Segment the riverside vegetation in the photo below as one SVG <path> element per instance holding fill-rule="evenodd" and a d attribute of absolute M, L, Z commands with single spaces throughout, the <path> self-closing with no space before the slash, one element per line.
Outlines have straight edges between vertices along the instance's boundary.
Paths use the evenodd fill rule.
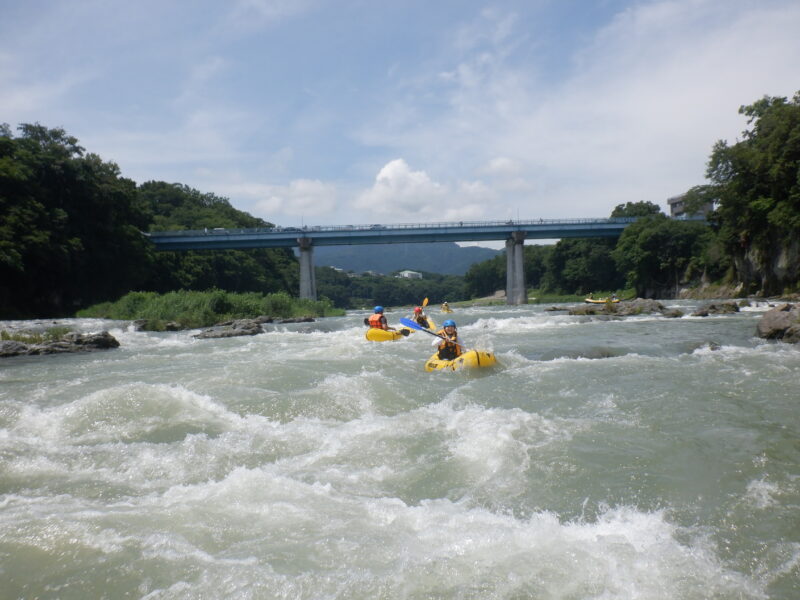
<path fill-rule="evenodd" d="M 221 290 L 202 292 L 182 290 L 161 295 L 153 292 L 131 292 L 115 302 L 102 303 L 80 311 L 77 316 L 126 320 L 142 320 L 142 330 L 163 331 L 169 328 L 189 329 L 209 326 L 225 321 L 269 316 L 281 318 L 339 316 L 344 315 L 344 310 L 335 308 L 327 298 L 317 301 L 293 298 L 283 291 L 271 294 L 247 293 L 231 293 Z"/>
<path fill-rule="evenodd" d="M 7 124 L 0 124 L 0 287 L 0 319 L 70 316 L 93 305 L 116 301 L 132 290 L 165 295 L 180 290 L 200 292 L 217 289 L 232 293 L 291 296 L 298 288 L 299 266 L 290 249 L 157 252 L 140 232 L 181 229 L 268 227 L 274 224 L 233 208 L 227 199 L 176 183 L 150 181 L 140 185 L 122 176 L 117 165 L 86 151 L 62 129 L 50 129 L 38 124 L 21 124 L 16 138 Z M 640 297 L 675 297 L 692 288 L 729 290 L 742 295 L 780 295 L 800 290 L 800 92 L 792 98 L 766 97 L 740 109 L 749 126 L 735 145 L 720 140 L 713 147 L 706 174 L 710 183 L 687 190 L 684 198 L 690 212 L 712 205 L 707 224 L 668 219 L 654 203 L 643 201 L 618 205 L 610 215 L 640 217 L 617 239 L 565 239 L 552 246 L 529 246 L 524 249 L 526 281 L 541 293 L 564 296 L 630 288 Z M 423 281 L 409 282 L 390 277 L 351 277 L 327 267 L 317 268 L 318 293 L 339 308 L 359 308 L 373 304 L 395 305 L 416 303 L 426 296 L 434 303 L 489 296 L 505 286 L 505 255 L 473 265 L 463 277 L 426 274 Z M 203 323 L 203 308 L 188 310 L 186 323 Z M 128 312 L 132 318 L 151 318 Z"/>

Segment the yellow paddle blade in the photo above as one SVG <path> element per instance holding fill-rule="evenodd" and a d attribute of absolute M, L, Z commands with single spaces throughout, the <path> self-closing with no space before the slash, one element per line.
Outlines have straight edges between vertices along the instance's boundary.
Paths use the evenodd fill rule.
<path fill-rule="evenodd" d="M 429 300 L 428 297 L 425 297 L 423 301 L 421 306 L 423 307 L 423 308 L 427 306 Z"/>

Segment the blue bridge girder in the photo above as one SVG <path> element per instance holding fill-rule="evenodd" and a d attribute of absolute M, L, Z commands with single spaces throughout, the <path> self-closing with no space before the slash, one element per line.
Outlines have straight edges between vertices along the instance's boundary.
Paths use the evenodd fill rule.
<path fill-rule="evenodd" d="M 556 219 L 426 223 L 381 225 L 307 226 L 300 228 L 291 227 L 214 229 L 154 232 L 144 233 L 152 242 L 157 250 L 168 251 L 261 248 L 282 248 L 297 247 L 302 243 L 317 246 L 474 241 L 491 241 L 506 240 L 514 236 L 524 235 L 524 239 L 554 239 L 588 237 L 618 237 L 626 226 L 635 221 L 635 217 L 625 218 L 585 219 Z"/>

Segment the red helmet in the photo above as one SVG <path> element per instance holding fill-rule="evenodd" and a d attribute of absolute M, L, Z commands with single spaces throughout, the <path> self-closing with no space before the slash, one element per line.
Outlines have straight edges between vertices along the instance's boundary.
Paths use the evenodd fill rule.
<path fill-rule="evenodd" d="M 414 313 L 420 313 L 422 312 L 422 308 L 418 306 L 414 308 Z"/>

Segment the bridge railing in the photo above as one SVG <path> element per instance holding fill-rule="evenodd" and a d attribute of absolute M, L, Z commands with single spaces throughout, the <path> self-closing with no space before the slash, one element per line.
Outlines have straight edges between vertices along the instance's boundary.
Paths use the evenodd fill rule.
<path fill-rule="evenodd" d="M 635 221 L 636 217 L 616 217 L 614 218 L 594 218 L 515 220 L 511 219 L 503 221 L 471 221 L 391 224 L 314 226 L 288 227 L 277 226 L 271 227 L 243 228 L 206 228 L 202 230 L 188 230 L 161 232 L 143 232 L 149 236 L 153 237 L 166 236 L 188 236 L 209 235 L 291 233 L 348 232 L 392 230 L 462 228 L 468 227 L 472 228 L 550 226 L 559 225 L 629 223 Z"/>

